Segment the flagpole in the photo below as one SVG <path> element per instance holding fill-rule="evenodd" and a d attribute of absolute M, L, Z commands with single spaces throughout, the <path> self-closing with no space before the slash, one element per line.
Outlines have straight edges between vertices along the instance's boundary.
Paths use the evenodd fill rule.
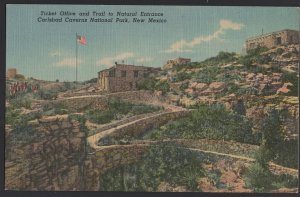
<path fill-rule="evenodd" d="M 77 32 L 76 34 L 76 83 L 77 81 L 77 68 L 78 64 L 77 60 L 78 56 L 78 45 L 77 36 Z"/>

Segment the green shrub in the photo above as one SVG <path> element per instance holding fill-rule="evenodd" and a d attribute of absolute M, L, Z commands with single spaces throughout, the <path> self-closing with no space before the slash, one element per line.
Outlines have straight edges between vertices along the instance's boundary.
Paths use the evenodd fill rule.
<path fill-rule="evenodd" d="M 298 140 L 286 139 L 285 138 L 283 130 L 283 123 L 286 113 L 284 110 L 280 110 L 272 109 L 262 123 L 262 139 L 261 150 L 265 156 L 267 158 L 280 165 L 283 165 L 287 167 L 296 168 L 298 167 Z"/>
<path fill-rule="evenodd" d="M 31 127 L 26 124 L 22 125 L 20 125 L 14 128 L 12 132 L 11 131 L 9 139 L 7 142 L 8 145 L 12 147 L 15 147 L 29 143 L 34 139 L 35 135 L 35 134 Z"/>
<path fill-rule="evenodd" d="M 178 72 L 180 73 L 176 73 L 178 74 L 176 75 L 174 80 L 172 81 L 176 82 L 183 81 L 189 79 L 193 78 L 192 77 L 192 75 L 185 72 Z"/>
<path fill-rule="evenodd" d="M 58 92 L 59 91 L 53 90 L 49 90 L 39 89 L 37 93 L 36 94 L 39 99 L 49 100 L 52 99 L 57 98 Z"/>
<path fill-rule="evenodd" d="M 189 87 L 189 82 L 184 82 L 186 83 L 182 83 L 180 86 L 180 90 L 183 91 Z"/>
<path fill-rule="evenodd" d="M 142 81 L 137 84 L 137 88 L 140 89 L 149 90 L 154 91 L 155 89 L 155 84 L 156 84 L 158 80 L 155 80 L 157 79 L 150 77 L 152 78 L 146 78 L 146 79 Z"/>
<path fill-rule="evenodd" d="M 251 188 L 255 191 L 253 192 L 262 192 L 270 190 L 272 187 L 271 185 L 272 181 L 271 176 L 272 178 L 272 173 L 266 168 L 263 167 L 263 166 L 256 162 L 248 168 L 245 174 L 245 178 L 246 186 Z"/>
<path fill-rule="evenodd" d="M 23 97 L 17 97 L 15 98 L 10 100 L 10 103 L 13 109 L 19 109 L 23 107 L 27 109 L 31 109 L 31 100 Z"/>
<path fill-rule="evenodd" d="M 206 83 L 210 83 L 216 80 L 216 76 L 221 72 L 221 69 L 216 66 L 208 66 L 204 68 L 196 74 L 195 78 L 197 82 Z"/>
<path fill-rule="evenodd" d="M 174 144 L 170 143 L 162 143 L 157 145 L 151 145 L 149 149 L 143 154 L 139 162 L 124 166 L 108 171 L 100 177 L 101 187 L 101 191 L 157 191 L 157 187 L 161 182 L 165 182 L 169 184 L 173 187 L 180 186 L 186 186 L 189 191 L 201 191 L 198 187 L 197 180 L 204 175 L 204 171 L 201 166 L 201 161 L 197 159 L 197 155 L 189 150 L 181 148 Z"/>
<path fill-rule="evenodd" d="M 155 90 L 162 91 L 162 94 L 165 94 L 170 91 L 169 83 L 166 81 L 158 81 L 155 85 Z"/>
<path fill-rule="evenodd" d="M 270 61 L 270 58 L 266 56 L 267 57 L 260 56 L 261 53 L 269 50 L 267 49 L 269 48 L 259 46 L 258 48 L 252 49 L 247 52 L 247 55 L 239 57 L 238 60 L 239 63 L 244 65 L 249 69 L 254 69 L 252 68 L 251 68 L 253 63 L 256 62 L 262 63 L 266 63 Z"/>
<path fill-rule="evenodd" d="M 284 84 L 285 83 L 289 82 L 293 84 L 293 86 L 290 86 L 288 87 L 291 91 L 285 94 L 287 96 L 298 96 L 298 89 L 299 77 L 296 75 L 299 73 L 293 73 L 283 72 L 282 80 Z"/>
<path fill-rule="evenodd" d="M 12 125 L 13 128 L 22 128 L 26 126 L 28 121 L 29 121 L 29 117 L 25 115 L 22 115 L 15 111 L 8 111 L 6 114 L 6 124 L 8 124 Z"/>
<path fill-rule="evenodd" d="M 202 62 L 204 64 L 212 66 L 211 65 L 223 64 L 235 61 L 237 60 L 236 53 L 232 52 L 233 53 L 227 52 L 222 51 L 220 52 L 219 52 L 217 56 L 213 57 L 207 59 Z"/>
<path fill-rule="evenodd" d="M 282 175 L 278 175 L 274 177 L 274 182 L 273 180 L 272 186 L 277 189 L 285 187 L 290 188 L 297 188 L 298 186 L 298 178 L 292 176 L 288 174 L 280 174 Z"/>
<path fill-rule="evenodd" d="M 284 49 L 280 48 L 279 47 L 276 51 L 277 55 L 281 55 L 284 51 Z"/>
<path fill-rule="evenodd" d="M 109 122 L 114 119 L 115 115 L 112 111 L 105 111 L 93 110 L 89 110 L 86 114 L 88 120 L 89 120 L 94 123 L 100 124 L 104 124 Z"/>
<path fill-rule="evenodd" d="M 240 115 L 241 115 L 245 116 L 246 114 L 246 109 L 244 103 L 242 99 L 240 99 L 235 103 L 234 103 L 233 107 L 233 111 Z"/>
<path fill-rule="evenodd" d="M 70 114 L 69 116 L 70 120 L 74 120 L 79 122 L 80 124 L 80 130 L 86 133 L 88 132 L 88 129 L 85 124 L 87 120 L 85 116 L 76 114 Z"/>
<path fill-rule="evenodd" d="M 112 99 L 108 101 L 108 108 L 106 111 L 102 111 L 97 109 L 91 110 L 86 111 L 86 115 L 87 119 L 94 123 L 101 124 L 105 124 L 110 122 L 113 120 L 117 120 L 122 118 L 125 116 L 139 115 L 140 114 L 149 113 L 160 110 L 162 108 L 160 107 L 153 106 L 149 105 L 139 104 L 134 104 L 127 102 L 122 101 L 118 99 Z"/>
<path fill-rule="evenodd" d="M 260 134 L 252 134 L 252 126 L 251 122 L 244 117 L 236 113 L 231 112 L 226 110 L 223 105 L 200 105 L 190 116 L 173 121 L 170 122 L 163 127 L 156 129 L 148 134 L 143 137 L 148 138 L 174 138 L 197 139 L 201 139 L 203 138 L 219 140 L 234 140 L 239 142 L 255 144 L 259 144 L 261 139 Z"/>
<path fill-rule="evenodd" d="M 272 174 L 270 170 L 269 171 L 268 160 L 268 155 L 263 151 L 259 151 L 259 152 L 256 156 L 256 162 L 249 167 L 244 175 L 246 186 L 254 190 L 254 192 L 267 192 L 273 189 L 286 188 L 294 188 L 298 187 L 298 178 L 292 176 L 288 174 L 282 174 L 280 175 Z"/>
<path fill-rule="evenodd" d="M 281 149 L 278 149 L 278 152 L 276 153 L 276 157 L 273 159 L 275 163 L 288 167 L 292 168 L 297 169 L 299 164 L 298 158 L 299 154 L 298 149 L 298 140 L 291 139 L 289 140 L 284 140 L 280 142 Z"/>

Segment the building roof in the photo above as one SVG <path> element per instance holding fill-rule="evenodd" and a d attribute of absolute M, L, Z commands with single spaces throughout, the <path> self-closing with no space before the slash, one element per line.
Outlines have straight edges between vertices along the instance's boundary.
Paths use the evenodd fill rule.
<path fill-rule="evenodd" d="M 153 67 L 141 66 L 136 65 L 124 64 L 115 64 L 117 65 L 113 65 L 112 67 L 99 71 L 99 73 L 102 72 L 111 70 L 115 68 L 117 68 L 117 66 L 127 66 L 139 68 L 150 69 L 156 70 L 157 69 L 161 69 L 159 67 L 157 68 Z"/>
<path fill-rule="evenodd" d="M 284 29 L 282 30 L 277 31 L 273 32 L 267 33 L 261 35 L 250 37 L 245 41 L 248 41 L 253 40 L 259 38 L 266 36 L 267 36 L 281 32 L 291 31 L 296 32 L 294 31 L 298 32 L 300 31 L 289 29 Z"/>

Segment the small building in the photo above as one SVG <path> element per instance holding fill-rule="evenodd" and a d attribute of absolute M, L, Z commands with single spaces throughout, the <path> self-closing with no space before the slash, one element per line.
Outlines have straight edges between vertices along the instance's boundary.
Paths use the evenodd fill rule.
<path fill-rule="evenodd" d="M 249 38 L 246 41 L 246 51 L 248 52 L 249 50 L 257 48 L 259 46 L 263 46 L 269 48 L 270 48 L 282 45 L 293 44 L 299 44 L 300 42 L 300 32 L 296 30 L 284 29 L 284 30 L 273 32 Z"/>
<path fill-rule="evenodd" d="M 17 69 L 15 68 L 11 68 L 7 70 L 6 77 L 8 79 L 12 79 L 16 78 L 17 73 Z"/>
<path fill-rule="evenodd" d="M 137 90 L 138 81 L 139 82 L 146 78 L 152 73 L 158 73 L 160 70 L 160 68 L 148 67 L 123 64 L 117 64 L 117 63 L 112 67 L 98 72 L 98 83 L 100 87 L 100 89 L 105 91 L 112 92 L 117 92 L 126 91 Z"/>
<path fill-rule="evenodd" d="M 167 62 L 163 67 L 164 70 L 169 69 L 170 69 L 175 65 L 181 65 L 191 63 L 191 59 L 189 58 L 182 58 L 180 57 L 173 60 L 168 60 Z"/>

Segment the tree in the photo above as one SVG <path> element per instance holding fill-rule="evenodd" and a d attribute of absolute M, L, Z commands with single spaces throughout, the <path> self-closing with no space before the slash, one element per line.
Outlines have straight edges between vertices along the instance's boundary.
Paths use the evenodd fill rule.
<path fill-rule="evenodd" d="M 167 94 L 165 93 L 169 92 L 170 88 L 168 82 L 166 81 L 160 81 L 155 84 L 155 89 L 161 91 L 162 91 L 163 94 Z"/>
<path fill-rule="evenodd" d="M 245 116 L 246 114 L 246 109 L 244 103 L 242 99 L 240 99 L 234 104 L 233 109 L 233 111 L 240 115 L 241 115 Z"/>
<path fill-rule="evenodd" d="M 271 159 L 275 159 L 277 157 L 283 143 L 284 135 L 283 137 L 282 123 L 279 112 L 277 110 L 273 109 L 269 112 L 269 113 L 267 117 L 265 119 L 262 126 L 262 138 L 263 138 L 261 147 L 262 145 L 263 150 L 268 151 L 267 157 L 268 156 L 270 160 Z"/>

